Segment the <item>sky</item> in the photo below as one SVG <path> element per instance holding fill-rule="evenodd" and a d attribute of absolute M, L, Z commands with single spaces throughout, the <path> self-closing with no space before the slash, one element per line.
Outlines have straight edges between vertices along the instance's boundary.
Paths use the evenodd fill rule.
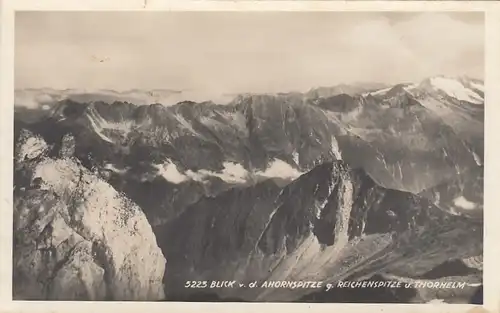
<path fill-rule="evenodd" d="M 357 82 L 373 82 L 388 83 L 415 82 L 434 75 L 467 76 L 482 79 L 484 68 L 484 17 L 482 13 L 448 13 L 320 12 L 18 12 L 16 16 L 15 43 L 15 89 L 44 88 L 110 89 L 120 91 L 132 89 L 154 89 L 195 90 L 209 94 L 229 94 L 247 92 L 272 92 L 305 91 L 315 87 Z"/>

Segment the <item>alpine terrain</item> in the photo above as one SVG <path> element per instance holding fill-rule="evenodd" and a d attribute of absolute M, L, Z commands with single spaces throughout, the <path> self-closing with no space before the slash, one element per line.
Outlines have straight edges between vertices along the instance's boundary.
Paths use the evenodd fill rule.
<path fill-rule="evenodd" d="M 17 90 L 15 111 L 14 202 L 14 298 L 40 300 L 123 300 L 341 302 L 423 302 L 436 301 L 469 303 L 482 283 L 484 127 L 484 82 L 466 77 L 435 76 L 416 83 L 403 83 L 391 86 L 368 83 L 317 88 L 304 92 L 236 95 L 225 103 L 215 103 L 207 99 L 197 102 L 181 99 L 176 90 L 132 91 L 127 92 L 97 91 Z M 249 288 L 251 282 L 282 281 L 313 281 L 331 283 L 342 281 L 384 281 L 444 283 L 452 281 L 465 283 L 460 289 L 432 288 L 368 289 Z M 185 288 L 187 281 L 237 281 L 233 288 Z"/>

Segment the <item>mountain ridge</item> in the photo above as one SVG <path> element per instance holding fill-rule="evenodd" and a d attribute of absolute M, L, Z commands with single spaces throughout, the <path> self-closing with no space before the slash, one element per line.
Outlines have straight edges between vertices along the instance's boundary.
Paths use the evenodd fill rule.
<path fill-rule="evenodd" d="M 175 294 L 176 287 L 187 275 L 197 280 L 235 279 L 243 283 L 267 280 L 318 280 L 327 282 L 349 277 L 353 279 L 375 274 L 381 271 L 408 276 L 423 274 L 452 257 L 459 258 L 478 254 L 481 231 L 481 221 L 452 215 L 432 205 L 424 199 L 403 192 L 386 190 L 378 186 L 360 170 L 350 170 L 341 160 L 322 164 L 282 189 L 268 182 L 249 188 L 247 196 L 245 190 L 230 190 L 211 199 L 202 199 L 188 208 L 170 225 L 165 225 L 165 238 L 182 233 L 182 229 L 191 229 L 193 233 L 184 241 L 162 245 L 166 255 L 171 255 L 169 263 L 173 271 L 166 275 L 167 289 Z M 237 295 L 245 300 L 288 301 L 300 291 L 244 290 Z M 446 248 L 450 254 L 433 255 L 435 249 L 442 249 L 458 237 L 468 248 L 461 250 Z M 418 267 L 406 265 L 406 260 L 423 258 L 423 254 L 428 256 Z M 237 296 L 229 290 L 221 290 L 218 294 L 222 297 L 232 297 Z M 254 198 L 253 194 L 259 196 L 255 203 L 248 203 L 247 197 Z M 235 238 L 222 237 L 229 228 Z M 366 254 L 367 249 L 372 253 Z"/>
<path fill-rule="evenodd" d="M 301 100 L 289 101 L 287 97 L 267 95 L 255 95 L 239 98 L 231 105 L 218 105 L 211 102 L 198 103 L 186 101 L 167 107 L 158 104 L 137 106 L 130 103 L 115 102 L 111 104 L 100 102 L 81 104 L 68 100 L 57 103 L 49 118 L 25 125 L 36 131 L 53 132 L 48 141 L 58 142 L 64 132 L 71 131 L 77 138 L 76 153 L 85 164 L 118 169 L 121 174 L 129 168 L 140 168 L 145 177 L 138 177 L 139 181 L 150 181 L 155 175 L 175 185 L 189 180 L 202 182 L 218 176 L 229 183 L 247 180 L 249 176 L 268 172 L 287 180 L 309 170 L 321 162 L 343 158 L 353 167 L 362 167 L 380 184 L 388 188 L 411 191 L 417 193 L 452 179 L 457 173 L 482 163 L 484 129 L 476 115 L 466 116 L 460 124 L 450 123 L 434 111 L 421 105 L 406 92 L 404 85 L 396 85 L 396 94 L 359 96 L 340 95 L 322 99 L 320 103 L 305 103 Z M 331 112 L 325 105 L 339 105 L 339 96 L 341 108 L 347 100 L 349 105 L 338 112 Z M 416 172 L 425 174 L 416 178 Z M 450 103 L 454 111 L 457 104 Z M 408 107 L 409 101 L 417 102 Z M 91 152 L 93 161 L 88 157 Z"/>
<path fill-rule="evenodd" d="M 54 102 L 47 108 L 30 109 L 15 107 L 15 141 L 20 142 L 26 129 L 44 139 L 47 158 L 57 159 L 69 154 L 84 171 L 90 173 L 136 204 L 143 212 L 169 265 L 163 279 L 167 300 L 196 299 L 198 292 L 181 288 L 186 280 L 238 280 L 245 284 L 254 280 L 308 280 L 335 281 L 339 279 L 361 280 L 380 275 L 402 279 L 418 279 L 452 259 L 474 265 L 482 252 L 482 184 L 484 149 L 484 105 L 477 100 L 485 98 L 477 81 L 464 79 L 445 84 L 438 80 L 415 84 L 399 84 L 374 90 L 321 89 L 309 93 L 243 94 L 224 105 L 208 101 L 181 101 L 172 105 L 93 101 L 82 103 L 69 99 Z M 291 301 L 311 299 L 304 290 L 250 290 L 219 290 L 213 295 L 218 299 L 238 299 L 244 301 Z M 458 265 L 450 272 L 476 284 L 478 272 L 463 272 Z M 427 302 L 433 294 L 418 289 L 413 300 Z M 317 299 L 334 299 L 327 296 L 317 295 Z M 457 92 L 457 83 L 465 89 Z"/>

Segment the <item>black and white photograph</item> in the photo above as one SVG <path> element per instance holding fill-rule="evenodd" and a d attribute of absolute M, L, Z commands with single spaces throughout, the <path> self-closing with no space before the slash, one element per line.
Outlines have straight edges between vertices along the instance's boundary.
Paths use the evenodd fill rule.
<path fill-rule="evenodd" d="M 391 11 L 19 11 L 15 12 L 14 75 L 12 297 L 16 301 L 107 301 L 339 303 L 428 303 L 483 304 L 483 207 L 485 87 L 485 12 Z"/>

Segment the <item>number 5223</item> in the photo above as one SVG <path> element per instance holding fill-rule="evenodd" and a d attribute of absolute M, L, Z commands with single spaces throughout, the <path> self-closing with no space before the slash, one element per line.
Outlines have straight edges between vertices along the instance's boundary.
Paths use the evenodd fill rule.
<path fill-rule="evenodd" d="M 185 285 L 183 286 L 186 288 L 206 288 L 208 285 L 207 281 L 186 281 Z"/>

